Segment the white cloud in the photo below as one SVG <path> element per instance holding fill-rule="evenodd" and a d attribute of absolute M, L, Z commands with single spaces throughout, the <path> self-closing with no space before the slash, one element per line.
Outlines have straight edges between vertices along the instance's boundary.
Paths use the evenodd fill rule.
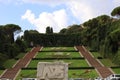
<path fill-rule="evenodd" d="M 85 22 L 85 21 L 98 16 L 105 14 L 109 15 L 114 4 L 112 1 L 108 0 L 94 0 L 90 1 L 86 0 L 71 0 L 71 1 L 67 3 L 67 6 L 73 14 L 79 21 L 80 22 Z"/>
<path fill-rule="evenodd" d="M 26 19 L 32 24 L 36 23 L 35 22 L 35 15 L 30 11 L 32 10 L 27 10 L 26 12 L 22 17 L 22 19 Z"/>
<path fill-rule="evenodd" d="M 94 15 L 93 11 L 90 6 L 86 3 L 82 1 L 72 1 L 68 3 L 68 7 L 76 18 L 81 22 L 82 20 L 82 22 L 87 20 L 93 17 Z"/>
<path fill-rule="evenodd" d="M 45 28 L 48 26 L 49 26 L 53 27 L 56 32 L 57 32 L 61 29 L 68 26 L 69 23 L 68 24 L 68 20 L 69 18 L 69 22 L 76 22 L 73 20 L 75 19 L 71 19 L 71 16 L 76 19 L 79 23 L 77 24 L 80 24 L 88 20 L 101 15 L 105 14 L 110 15 L 111 12 L 115 7 L 120 5 L 120 0 L 91 0 L 92 1 L 86 0 L 68 0 L 70 1 L 66 0 L 22 0 L 23 3 L 30 3 L 44 5 L 50 6 L 52 5 L 53 7 L 57 7 L 57 5 L 61 5 L 62 4 L 66 6 L 66 8 L 56 11 L 51 12 L 53 13 L 45 12 L 40 13 L 39 17 L 37 18 L 35 18 L 35 14 L 33 13 L 29 10 L 27 10 L 25 14 L 22 17 L 22 19 L 26 19 L 32 24 L 36 26 L 37 30 L 39 30 L 41 32 L 45 32 Z"/>
<path fill-rule="evenodd" d="M 60 10 L 52 12 L 54 13 L 42 12 L 37 19 L 36 17 L 35 19 L 35 14 L 33 13 L 29 10 L 25 11 L 27 12 L 22 16 L 22 19 L 27 19 L 31 24 L 35 25 L 36 28 L 39 32 L 44 33 L 47 26 L 49 26 L 53 27 L 54 31 L 57 32 L 61 29 L 66 27 L 67 25 L 67 19 L 68 21 L 66 11 L 63 9 Z"/>

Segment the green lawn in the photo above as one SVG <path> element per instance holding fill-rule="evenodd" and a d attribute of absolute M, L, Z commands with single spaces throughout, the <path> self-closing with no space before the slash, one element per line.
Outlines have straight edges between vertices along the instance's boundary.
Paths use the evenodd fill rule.
<path fill-rule="evenodd" d="M 112 62 L 110 59 L 99 59 L 103 65 L 109 67 L 114 66 L 118 66 L 113 63 Z"/>
<path fill-rule="evenodd" d="M 89 66 L 85 60 L 61 60 L 67 63 L 69 63 L 69 67 L 88 67 Z M 32 60 L 28 66 L 29 67 L 35 67 L 36 69 L 38 62 L 54 62 L 56 60 Z"/>
<path fill-rule="evenodd" d="M 102 57 L 100 53 L 96 52 L 91 52 L 91 53 L 95 58 Z"/>
<path fill-rule="evenodd" d="M 47 51 L 58 50 L 64 50 L 68 51 L 75 50 L 74 47 L 45 47 L 41 50 L 43 51 Z"/>
<path fill-rule="evenodd" d="M 21 80 L 23 78 L 36 78 L 37 70 L 21 70 L 18 76 L 17 76 L 16 80 Z"/>
<path fill-rule="evenodd" d="M 62 58 L 60 57 L 66 57 L 64 58 L 68 57 L 72 58 L 73 57 L 81 57 L 79 53 L 77 52 L 45 52 L 46 51 L 59 50 L 57 51 L 61 50 L 72 51 L 70 50 L 74 51 L 73 50 L 75 51 L 74 47 L 46 47 L 41 50 L 44 51 L 44 52 L 39 52 L 36 56 L 36 58 L 54 58 L 58 57 Z M 97 72 L 93 69 L 90 69 L 90 72 L 86 73 L 84 73 L 88 70 L 84 69 L 80 69 L 76 70 L 68 70 L 68 77 L 71 78 L 86 78 L 84 79 L 89 78 L 93 78 L 98 77 L 98 76 Z M 86 59 L 80 59 L 76 60 L 72 59 L 70 60 L 64 59 L 59 61 L 64 61 L 64 62 L 69 63 L 69 67 L 87 67 L 89 66 L 85 60 Z M 31 78 L 35 78 L 37 73 L 37 70 L 21 70 L 21 71 L 18 76 L 16 80 L 17 80 L 28 77 Z M 52 62 L 57 61 L 59 60 L 33 60 L 29 63 L 28 67 L 38 68 L 37 67 L 38 62 Z"/>
<path fill-rule="evenodd" d="M 90 78 L 94 78 L 98 77 L 98 76 L 97 72 L 93 69 L 90 69 L 89 71 L 85 69 L 81 69 L 77 70 L 69 70 L 68 73 L 68 77 L 71 78 L 86 78 L 84 79 Z M 88 71 L 88 72 L 87 73 L 87 71 Z"/>
<path fill-rule="evenodd" d="M 32 48 L 27 48 L 26 51 L 27 52 L 31 51 Z"/>
<path fill-rule="evenodd" d="M 112 69 L 116 74 L 120 74 L 120 68 L 115 68 L 117 69 Z"/>
<path fill-rule="evenodd" d="M 18 60 L 10 59 L 6 61 L 3 65 L 5 68 L 12 68 L 12 67 L 17 61 Z"/>
<path fill-rule="evenodd" d="M 24 57 L 26 53 L 21 53 L 17 56 L 15 57 L 17 58 L 23 58 Z"/>
<path fill-rule="evenodd" d="M 57 57 L 68 58 L 77 57 L 81 57 L 81 55 L 77 52 L 39 52 L 36 57 L 37 58 L 53 58 Z"/>
<path fill-rule="evenodd" d="M 21 53 L 17 56 L 15 57 L 18 58 L 23 58 L 26 54 L 28 52 L 32 49 L 31 48 L 27 48 L 25 53 Z"/>
<path fill-rule="evenodd" d="M 4 70 L 0 70 L 0 76 L 2 74 Z"/>
<path fill-rule="evenodd" d="M 89 78 L 93 78 L 98 77 L 98 76 L 97 72 L 93 69 L 90 69 L 90 71 L 88 73 L 86 69 L 80 69 L 78 70 L 68 70 L 68 77 L 71 78 L 86 78 L 84 79 Z M 29 78 L 27 77 L 32 78 L 36 78 L 37 70 L 21 70 L 19 74 L 16 79 L 17 80 L 24 78 Z M 28 73 L 29 73 L 29 74 L 28 75 Z"/>

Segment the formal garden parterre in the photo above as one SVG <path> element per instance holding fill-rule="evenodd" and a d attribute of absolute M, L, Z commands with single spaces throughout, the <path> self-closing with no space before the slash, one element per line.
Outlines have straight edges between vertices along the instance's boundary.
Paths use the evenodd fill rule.
<path fill-rule="evenodd" d="M 37 66 L 38 62 L 49 62 L 62 61 L 69 64 L 69 68 L 68 75 L 69 78 L 94 78 L 99 76 L 99 75 L 94 68 L 89 66 L 89 65 L 84 57 L 81 57 L 80 53 L 77 51 L 76 51 L 74 47 L 44 47 L 41 51 L 37 53 L 37 54 L 31 61 L 26 68 L 23 68 L 19 74 L 17 78 L 18 79 L 30 77 L 31 78 L 35 78 L 36 76 L 37 70 Z"/>

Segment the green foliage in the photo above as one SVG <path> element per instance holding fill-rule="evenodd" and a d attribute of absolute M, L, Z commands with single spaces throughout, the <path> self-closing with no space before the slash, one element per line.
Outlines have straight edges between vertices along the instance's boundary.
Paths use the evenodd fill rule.
<path fill-rule="evenodd" d="M 72 35 L 68 34 L 54 34 L 56 33 L 52 34 L 45 34 L 35 33 L 31 33 L 31 31 L 25 31 L 24 38 L 25 41 L 28 42 L 29 47 L 32 41 L 34 45 L 38 44 L 44 46 L 72 46 L 81 44 L 81 39 L 79 38 L 81 38 L 79 34 L 70 34 Z"/>
<path fill-rule="evenodd" d="M 120 48 L 115 56 L 114 55 L 113 61 L 114 63 L 120 65 Z"/>
<path fill-rule="evenodd" d="M 74 25 L 68 26 L 67 31 L 66 29 L 65 34 L 73 34 L 80 33 L 80 32 L 82 29 L 83 28 L 79 25 L 75 24 Z"/>
<path fill-rule="evenodd" d="M 6 24 L 6 26 L 5 24 L 3 28 L 5 32 L 5 35 L 8 35 L 6 36 L 7 38 L 10 42 L 11 43 L 15 42 L 14 41 L 14 33 L 19 30 L 21 30 L 21 29 L 18 25 L 12 24 Z"/>
<path fill-rule="evenodd" d="M 18 46 L 21 52 L 25 52 L 27 48 L 27 43 L 26 45 L 25 41 L 23 41 L 19 38 L 17 38 L 16 42 L 15 42 Z"/>
<path fill-rule="evenodd" d="M 46 29 L 46 34 L 52 34 L 53 32 L 53 28 L 48 26 Z"/>
<path fill-rule="evenodd" d="M 2 53 L 0 53 L 0 68 L 1 68 L 5 67 L 3 65 L 6 60 L 7 58 L 8 60 L 8 56 Z"/>
<path fill-rule="evenodd" d="M 111 13 L 112 16 L 115 16 L 120 17 L 120 6 L 115 8 L 114 8 L 112 12 Z"/>
<path fill-rule="evenodd" d="M 65 34 L 67 30 L 68 29 L 64 28 L 62 29 L 61 29 L 59 33 L 61 34 Z"/>

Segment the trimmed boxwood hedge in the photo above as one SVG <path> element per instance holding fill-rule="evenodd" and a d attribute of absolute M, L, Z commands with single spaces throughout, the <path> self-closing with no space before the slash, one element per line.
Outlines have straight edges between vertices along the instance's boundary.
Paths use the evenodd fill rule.
<path fill-rule="evenodd" d="M 79 69 L 96 69 L 93 67 L 69 67 L 69 69 L 74 69 L 72 70 Z"/>
<path fill-rule="evenodd" d="M 113 66 L 109 68 L 115 69 L 116 68 L 120 68 L 120 66 Z"/>
<path fill-rule="evenodd" d="M 78 50 L 50 50 L 48 51 L 38 51 L 41 52 L 78 52 Z"/>
<path fill-rule="evenodd" d="M 70 71 L 72 68 L 72 70 L 81 69 L 96 69 L 93 67 L 69 67 Z M 22 70 L 37 70 L 37 68 L 32 67 L 28 67 L 26 68 L 22 68 Z"/>
<path fill-rule="evenodd" d="M 82 59 L 86 59 L 83 57 L 74 57 L 72 58 L 32 58 L 32 60 L 52 60 L 59 59 L 63 60 L 64 59 L 68 60 L 75 59 L 75 60 Z"/>

